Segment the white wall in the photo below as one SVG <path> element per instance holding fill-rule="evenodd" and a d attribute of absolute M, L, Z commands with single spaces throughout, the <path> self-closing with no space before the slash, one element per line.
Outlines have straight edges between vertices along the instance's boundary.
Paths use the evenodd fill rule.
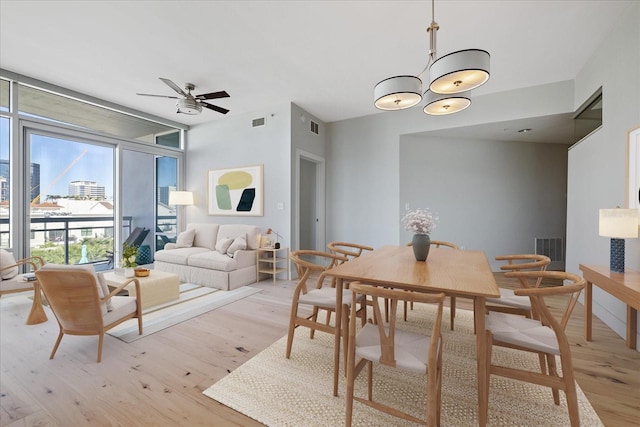
<path fill-rule="evenodd" d="M 192 127 L 189 133 L 185 190 L 194 191 L 195 205 L 186 208 L 186 222 L 236 223 L 257 225 L 263 229 L 272 228 L 283 236 L 281 242 L 283 246 L 289 246 L 290 233 L 281 231 L 290 229 L 290 201 L 291 187 L 290 130 L 291 126 L 290 113 L 290 104 L 275 106 L 267 111 L 259 111 L 249 114 L 221 119 L 205 124 Z M 207 206 L 207 176 L 209 170 L 246 166 L 264 164 L 264 216 L 209 216 Z M 267 118 L 265 126 L 252 128 L 252 120 L 261 117 Z M 278 203 L 283 203 L 285 209 L 277 210 Z"/>
<path fill-rule="evenodd" d="M 570 149 L 568 161 L 567 254 L 567 271 L 579 273 L 579 263 L 609 266 L 609 238 L 598 236 L 598 209 L 603 208 L 626 207 L 627 132 L 640 125 L 640 3 L 636 3 L 632 8 L 612 30 L 607 38 L 576 77 L 574 103 L 577 108 L 602 85 L 603 91 L 603 127 Z M 621 336 L 626 335 L 626 307 L 616 299 L 594 287 L 593 302 L 593 312 Z M 626 268 L 640 270 L 640 239 L 626 239 Z"/>
<path fill-rule="evenodd" d="M 405 243 L 407 235 L 400 235 L 400 217 L 404 210 L 404 201 L 400 203 L 400 170 L 407 167 L 401 162 L 400 151 L 402 136 L 433 130 L 564 113 L 573 111 L 573 83 L 569 81 L 482 96 L 473 97 L 473 105 L 468 109 L 452 116 L 434 117 L 425 115 L 420 108 L 380 114 L 328 124 L 330 135 L 328 150 L 327 195 L 328 241 L 335 240 L 355 241 L 377 247 L 387 244 Z M 486 241 L 505 246 L 515 230 L 509 229 L 500 234 L 487 234 L 480 225 L 475 229 L 473 237 L 468 233 L 462 240 L 474 242 Z M 501 158 L 484 157 L 476 166 L 488 171 L 500 166 Z M 436 176 L 449 174 L 447 162 L 434 162 L 431 174 Z M 471 186 L 457 196 L 461 198 L 470 197 L 475 190 Z M 522 189 L 522 198 L 527 197 L 526 189 Z M 504 175 L 505 182 L 513 178 L 509 175 Z M 517 168 L 512 167 L 514 175 Z"/>
<path fill-rule="evenodd" d="M 565 237 L 567 145 L 531 143 L 406 136 L 400 140 L 400 184 L 399 201 L 401 212 L 408 203 L 411 209 L 428 208 L 440 218 L 431 238 L 454 242 L 467 250 L 484 250 L 494 271 L 499 271 L 500 262 L 495 262 L 495 256 L 516 253 L 533 253 L 535 237 Z M 401 242 L 411 241 L 411 232 L 402 229 L 399 223 Z"/>

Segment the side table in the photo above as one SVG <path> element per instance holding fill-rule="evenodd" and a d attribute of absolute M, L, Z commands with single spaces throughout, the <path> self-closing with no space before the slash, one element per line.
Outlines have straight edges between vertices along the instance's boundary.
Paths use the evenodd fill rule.
<path fill-rule="evenodd" d="M 592 341 L 592 285 L 595 285 L 611 295 L 619 299 L 627 305 L 626 326 L 626 341 L 627 347 L 636 349 L 637 319 L 637 312 L 640 308 L 640 272 L 628 269 L 622 273 L 612 272 L 609 267 L 592 265 L 586 265 L 580 264 L 579 269 L 581 270 L 586 281 L 584 301 L 584 307 L 585 311 L 584 320 L 584 332 L 586 341 Z"/>
<path fill-rule="evenodd" d="M 272 248 L 268 248 L 258 248 L 256 251 L 256 281 L 260 281 L 260 273 L 272 274 L 274 285 L 276 284 L 276 277 L 278 273 L 286 272 L 286 279 L 288 280 L 290 276 L 289 269 L 289 247 Z M 279 256 L 279 252 L 284 252 L 284 256 Z"/>

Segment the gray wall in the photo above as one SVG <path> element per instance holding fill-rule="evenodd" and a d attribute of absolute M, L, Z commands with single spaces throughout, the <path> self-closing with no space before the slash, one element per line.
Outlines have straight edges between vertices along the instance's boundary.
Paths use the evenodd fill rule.
<path fill-rule="evenodd" d="M 579 274 L 579 264 L 595 264 L 608 266 L 610 238 L 598 236 L 598 210 L 602 208 L 626 207 L 627 132 L 640 125 L 640 34 L 640 3 L 637 3 L 612 30 L 607 38 L 576 77 L 574 105 L 579 106 L 602 85 L 603 91 L 603 126 L 571 149 L 568 157 L 567 258 L 567 270 Z M 593 312 L 621 336 L 626 335 L 626 306 L 616 299 L 594 287 L 593 300 Z M 626 239 L 626 267 L 640 271 L 640 239 Z"/>
<path fill-rule="evenodd" d="M 257 111 L 251 114 L 231 117 L 192 127 L 189 133 L 187 153 L 186 183 L 185 190 L 194 191 L 195 206 L 188 206 L 185 213 L 187 222 L 235 223 L 257 225 L 263 229 L 272 228 L 282 235 L 280 241 L 283 246 L 289 246 L 291 235 L 287 231 L 290 227 L 290 196 L 291 192 L 290 171 L 290 104 L 275 106 L 267 111 Z M 207 176 L 209 170 L 246 166 L 264 164 L 264 216 L 209 216 L 207 206 Z M 252 119 L 266 117 L 265 126 L 252 127 Z M 278 210 L 278 203 L 283 203 L 283 210 Z"/>
<path fill-rule="evenodd" d="M 567 147 L 562 145 L 405 136 L 400 140 L 400 208 L 428 208 L 440 218 L 431 239 L 451 241 L 467 249 L 485 251 L 494 270 L 499 270 L 500 263 L 493 261 L 496 255 L 534 252 L 534 237 L 565 237 Z M 411 232 L 404 230 L 399 223 L 401 242 L 411 241 Z"/>
<path fill-rule="evenodd" d="M 456 115 L 439 117 L 426 116 L 420 108 L 363 117 L 329 124 L 331 138 L 328 149 L 327 195 L 328 241 L 337 240 L 355 241 L 377 247 L 387 244 L 406 243 L 409 234 L 401 230 L 400 219 L 405 207 L 407 192 L 401 183 L 402 171 L 409 170 L 401 155 L 404 145 L 419 146 L 410 135 L 434 130 L 571 112 L 573 108 L 573 82 L 567 81 L 542 86 L 475 97 L 470 108 Z M 422 168 L 422 173 L 441 183 L 443 176 L 452 177 L 451 167 L 464 160 L 480 174 L 500 170 L 504 175 L 499 176 L 505 186 L 511 181 L 521 180 L 521 170 L 529 171 L 529 175 L 544 176 L 530 168 L 541 165 L 537 159 L 531 167 L 531 157 L 525 158 L 521 152 L 512 150 L 507 143 L 456 140 L 445 143 L 437 139 L 437 148 L 428 154 L 434 158 L 424 160 L 430 165 Z M 504 228 L 500 234 L 478 222 L 472 230 L 468 230 L 469 216 L 463 219 L 447 203 L 452 202 L 460 206 L 456 198 L 475 197 L 473 188 L 464 189 L 460 178 L 451 183 L 460 194 L 453 194 L 438 201 L 438 207 L 426 200 L 423 206 L 440 211 L 440 225 L 434 236 L 458 241 L 463 245 L 487 250 L 489 254 L 502 253 L 509 247 L 526 253 L 532 250 L 531 234 L 514 248 L 514 236 L 521 236 L 520 224 L 502 220 Z M 559 153 L 564 148 L 555 148 L 555 153 L 542 154 L 546 148 L 527 147 L 529 154 L 555 159 L 551 170 L 565 169 L 558 164 L 565 154 Z M 531 188 L 521 188 L 512 203 L 526 206 L 531 198 Z M 488 177 L 486 192 L 497 191 L 497 179 Z M 561 232 L 563 228 L 554 221 L 549 233 Z M 492 156 L 478 149 L 478 144 L 491 150 Z M 465 154 L 467 148 L 475 154 L 475 160 Z M 526 233 L 541 232 L 545 230 L 533 229 Z M 461 158 L 451 158 L 460 150 Z M 437 161 L 439 157 L 454 162 Z M 563 179 L 559 175 L 554 182 L 558 183 Z M 467 215 L 475 212 L 470 206 Z M 418 158 L 407 153 L 406 157 Z"/>

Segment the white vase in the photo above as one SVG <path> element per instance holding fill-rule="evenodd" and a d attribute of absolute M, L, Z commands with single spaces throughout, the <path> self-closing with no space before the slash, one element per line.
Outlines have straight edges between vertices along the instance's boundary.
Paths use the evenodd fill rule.
<path fill-rule="evenodd" d="M 135 276 L 135 272 L 133 268 L 125 268 L 124 271 L 124 277 L 131 278 Z"/>

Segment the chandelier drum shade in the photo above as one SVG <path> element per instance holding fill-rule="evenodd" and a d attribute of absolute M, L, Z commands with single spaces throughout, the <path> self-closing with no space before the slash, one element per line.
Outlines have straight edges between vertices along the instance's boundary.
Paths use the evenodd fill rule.
<path fill-rule="evenodd" d="M 395 76 L 384 80 L 378 83 L 375 87 L 374 92 L 375 106 L 379 109 L 387 111 L 404 109 L 412 107 L 419 103 L 422 99 L 421 92 L 421 81 L 418 77 L 410 76 Z"/>
<path fill-rule="evenodd" d="M 471 90 L 480 86 L 486 82 L 489 78 L 490 55 L 487 51 L 478 49 L 470 49 L 454 52 L 446 55 L 439 58 L 433 62 L 429 70 L 430 80 L 431 80 L 429 90 L 436 93 L 443 94 L 453 94 Z"/>
<path fill-rule="evenodd" d="M 423 110 L 428 115 L 444 115 L 461 111 L 470 106 L 471 100 L 467 92 L 480 86 L 489 80 L 490 55 L 486 50 L 476 49 L 459 50 L 438 58 L 436 52 L 436 36 L 439 26 L 434 20 L 435 10 L 435 0 L 432 0 L 432 21 L 427 30 L 430 36 L 430 46 L 427 65 L 418 76 L 404 75 L 394 76 L 381 81 L 374 87 L 374 106 L 380 110 L 389 111 L 406 109 L 417 105 L 423 99 L 422 92 L 422 78 L 424 74 L 428 74 L 429 88 L 423 93 L 427 103 Z M 459 94 L 453 97 L 445 95 Z"/>
<path fill-rule="evenodd" d="M 423 110 L 426 114 L 433 115 L 445 115 L 455 113 L 463 110 L 470 106 L 471 102 L 468 91 L 450 95 L 448 94 L 443 95 L 435 93 L 429 90 L 427 90 L 424 95 L 424 99 L 426 100 L 426 104 Z"/>

